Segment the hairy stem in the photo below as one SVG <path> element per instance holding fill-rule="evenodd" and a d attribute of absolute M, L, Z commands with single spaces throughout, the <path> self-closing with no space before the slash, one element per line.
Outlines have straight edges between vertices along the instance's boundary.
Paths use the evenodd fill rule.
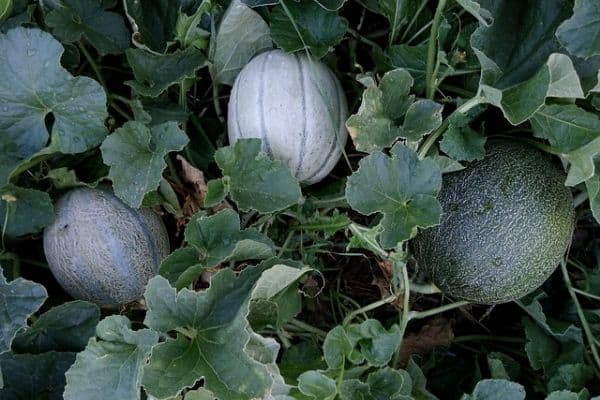
<path fill-rule="evenodd" d="M 446 0 L 439 0 L 434 16 L 430 33 L 427 53 L 426 76 L 426 97 L 432 100 L 437 86 L 436 80 L 434 73 L 439 62 L 437 55 L 438 48 L 437 48 L 439 29 L 444 9 L 446 5 Z"/>
<path fill-rule="evenodd" d="M 593 359 L 595 363 L 597 368 L 600 368 L 600 355 L 595 341 L 595 337 L 592 332 L 578 299 L 571 282 L 567 269 L 565 260 L 563 260 L 560 265 L 564 281 L 570 295 L 576 307 L 577 313 L 579 318 L 591 351 Z"/>

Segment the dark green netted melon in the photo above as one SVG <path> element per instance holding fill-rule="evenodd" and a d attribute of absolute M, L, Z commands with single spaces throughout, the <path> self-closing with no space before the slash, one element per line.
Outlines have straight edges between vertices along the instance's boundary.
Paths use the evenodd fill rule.
<path fill-rule="evenodd" d="M 445 293 L 456 298 L 482 304 L 494 304 L 518 299 L 540 286 L 556 268 L 570 243 L 574 227 L 574 208 L 571 191 L 564 185 L 565 173 L 555 158 L 529 145 L 517 142 L 498 141 L 488 144 L 488 153 L 483 160 L 473 163 L 464 170 L 444 176 L 442 188 L 439 197 L 443 211 L 440 225 L 423 231 L 413 241 L 414 254 L 419 266 L 429 274 L 433 282 Z"/>
<path fill-rule="evenodd" d="M 85 188 L 78 188 L 68 192 L 57 202 L 55 220 L 44 231 L 44 251 L 52 273 L 64 289 L 75 298 L 88 300 L 107 307 L 115 307 L 141 298 L 148 280 L 157 273 L 160 262 L 169 254 L 169 242 L 167 232 L 160 217 L 150 210 L 138 210 L 130 208 L 113 194 L 107 191 Z"/>

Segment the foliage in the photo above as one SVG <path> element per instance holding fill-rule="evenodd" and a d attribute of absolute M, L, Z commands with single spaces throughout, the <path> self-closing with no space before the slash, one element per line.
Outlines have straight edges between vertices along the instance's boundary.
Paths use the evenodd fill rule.
<path fill-rule="evenodd" d="M 0 0 L 0 399 L 167 399 L 171 400 L 242 399 L 371 399 L 597 399 L 600 394 L 600 97 L 600 7 L 596 0 L 299 0 L 122 0 Z M 411 238 L 439 222 L 442 211 L 437 197 L 446 175 L 486 156 L 486 144 L 496 138 L 537 146 L 563 163 L 578 215 L 570 250 L 548 282 L 525 298 L 491 308 L 453 301 L 437 291 L 412 257 Z M 235 77 L 254 56 L 274 46 L 321 60 L 342 83 L 351 116 L 344 122 L 351 138 L 339 163 L 325 180 L 313 186 L 301 185 L 282 160 L 270 159 L 256 138 L 227 143 L 226 105 Z M 163 217 L 174 247 L 148 284 L 143 298 L 118 310 L 101 310 L 94 304 L 69 298 L 52 276 L 43 257 L 41 231 L 52 222 L 56 199 L 76 186 L 105 187 L 132 207 L 152 207 Z M 280 127 L 283 136 L 297 127 Z"/>

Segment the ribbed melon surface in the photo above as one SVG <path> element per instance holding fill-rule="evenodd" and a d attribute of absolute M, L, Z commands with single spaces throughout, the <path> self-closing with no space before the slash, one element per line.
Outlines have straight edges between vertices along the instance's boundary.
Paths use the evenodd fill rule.
<path fill-rule="evenodd" d="M 230 143 L 234 143 L 238 138 L 260 138 L 263 142 L 263 150 L 271 156 L 282 161 L 289 167 L 296 178 L 308 184 L 320 181 L 331 171 L 339 159 L 347 139 L 345 124 L 348 115 L 346 99 L 339 81 L 328 67 L 318 61 L 312 61 L 302 54 L 287 54 L 280 50 L 273 50 L 258 55 L 245 66 L 237 77 L 232 90 L 228 108 L 228 131 Z"/>
<path fill-rule="evenodd" d="M 66 193 L 56 204 L 56 214 L 53 223 L 44 230 L 44 249 L 48 263 L 53 274 L 62 287 L 75 298 L 91 301 L 106 307 L 115 307 L 141 298 L 148 280 L 156 274 L 160 263 L 169 254 L 169 242 L 166 229 L 161 219 L 151 210 L 136 210 L 129 207 L 111 193 L 106 191 L 86 188 L 78 188 Z"/>
<path fill-rule="evenodd" d="M 444 176 L 442 189 L 439 197 L 443 211 L 440 225 L 422 232 L 412 241 L 419 267 L 428 272 L 434 283 L 447 294 L 457 298 L 483 304 L 501 303 L 520 298 L 540 286 L 556 268 L 570 243 L 574 226 L 574 209 L 571 191 L 564 186 L 565 174 L 558 162 L 551 156 L 528 145 L 516 142 L 501 141 L 490 144 L 485 158 L 461 171 Z"/>

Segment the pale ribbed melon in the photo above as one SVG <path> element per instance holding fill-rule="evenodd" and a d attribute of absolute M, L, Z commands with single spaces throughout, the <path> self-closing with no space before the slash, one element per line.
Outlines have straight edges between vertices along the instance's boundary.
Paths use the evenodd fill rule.
<path fill-rule="evenodd" d="M 60 198 L 55 207 L 56 213 L 53 223 L 45 229 L 43 238 L 45 254 L 52 273 L 64 289 L 75 298 L 91 301 L 105 307 L 115 307 L 142 298 L 147 281 L 156 274 L 160 263 L 169 254 L 169 243 L 167 231 L 160 217 L 150 210 L 135 210 L 126 205 L 113 194 L 107 191 L 85 188 L 79 188 L 70 191 Z"/>
<path fill-rule="evenodd" d="M 346 99 L 339 81 L 328 67 L 318 61 L 312 61 L 302 54 L 287 54 L 280 50 L 273 50 L 258 55 L 242 69 L 235 82 L 231 94 L 228 110 L 228 132 L 231 145 L 239 138 L 262 138 L 264 151 L 275 159 L 279 159 L 289 167 L 295 177 L 306 184 L 316 183 L 328 175 L 339 159 L 347 139 L 345 123 L 348 114 Z"/>

